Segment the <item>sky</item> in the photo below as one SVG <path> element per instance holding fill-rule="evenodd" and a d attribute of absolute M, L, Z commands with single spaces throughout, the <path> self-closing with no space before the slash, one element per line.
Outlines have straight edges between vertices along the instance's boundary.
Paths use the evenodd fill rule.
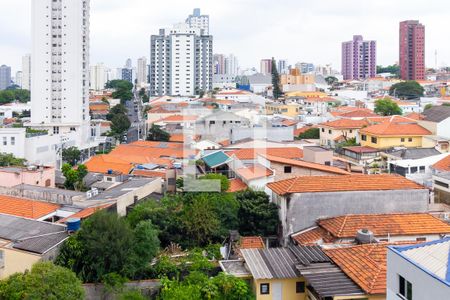
<path fill-rule="evenodd" d="M 436 49 L 438 66 L 450 66 L 450 44 L 448 32 L 450 25 L 450 0 L 339 0 L 193 0 L 91 0 L 91 64 L 104 63 L 110 67 L 120 67 L 124 65 L 127 58 L 132 58 L 135 66 L 137 58 L 144 56 L 149 57 L 150 35 L 158 33 L 159 29 L 184 21 L 194 8 L 201 8 L 203 14 L 210 14 L 210 31 L 214 38 L 214 53 L 232 53 L 238 57 L 241 68 L 259 67 L 259 61 L 264 58 L 287 59 L 290 65 L 299 62 L 309 62 L 319 65 L 332 64 L 333 68 L 340 70 L 341 45 L 343 41 L 351 40 L 353 35 L 362 35 L 365 39 L 377 41 L 377 63 L 383 65 L 393 64 L 398 61 L 398 23 L 403 20 L 418 19 L 426 26 L 426 66 L 435 67 L 435 53 Z M 0 64 L 12 65 L 14 72 L 21 69 L 21 56 L 31 52 L 31 2 L 41 0 L 0 0 Z"/>

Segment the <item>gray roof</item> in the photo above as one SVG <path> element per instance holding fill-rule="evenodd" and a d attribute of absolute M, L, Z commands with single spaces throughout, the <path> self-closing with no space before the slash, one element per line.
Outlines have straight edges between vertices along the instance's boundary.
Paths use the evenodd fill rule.
<path fill-rule="evenodd" d="M 17 217 L 8 215 L 0 214 L 0 238 L 14 242 L 13 248 L 25 250 L 37 253 L 44 253 L 68 237 L 65 226 L 61 225 Z"/>
<path fill-rule="evenodd" d="M 305 277 L 309 284 L 320 297 L 331 297 L 341 295 L 360 295 L 365 294 L 358 285 L 353 282 L 339 267 L 328 262 L 329 263 L 321 263 L 308 266 L 297 266 L 298 271 Z"/>
<path fill-rule="evenodd" d="M 295 278 L 299 276 L 297 270 L 295 269 L 296 259 L 293 253 L 287 248 L 271 248 L 269 249 L 241 249 L 241 252 L 245 260 L 247 266 L 255 279 L 272 279 L 291 278 Z"/>
<path fill-rule="evenodd" d="M 269 74 L 265 75 L 261 73 L 258 73 L 247 77 L 250 84 L 272 84 L 272 76 Z"/>
<path fill-rule="evenodd" d="M 223 261 L 219 261 L 219 264 L 224 272 L 231 275 L 238 277 L 246 277 L 251 276 L 251 274 L 247 268 L 245 266 L 245 261 L 241 260 L 225 260 Z"/>
<path fill-rule="evenodd" d="M 313 263 L 331 262 L 330 261 L 330 260 L 322 250 L 319 246 L 298 246 L 290 245 L 289 248 L 293 253 L 301 264 L 307 266 Z"/>
<path fill-rule="evenodd" d="M 27 191 L 35 191 L 53 195 L 61 195 L 73 197 L 80 196 L 85 196 L 85 193 L 69 190 L 61 189 L 46 187 L 37 186 L 33 185 L 21 184 L 20 185 L 14 186 L 14 188 Z"/>
<path fill-rule="evenodd" d="M 102 200 L 114 200 L 126 194 L 134 191 L 156 180 L 160 180 L 157 178 L 133 178 L 123 183 L 109 189 L 105 191 L 92 198 L 88 199 L 89 201 Z"/>
<path fill-rule="evenodd" d="M 420 159 L 422 158 L 443 154 L 434 148 L 411 148 L 409 149 L 395 150 L 391 152 L 388 152 L 388 154 L 405 159 Z"/>
<path fill-rule="evenodd" d="M 425 117 L 424 121 L 428 121 L 438 123 L 448 118 L 450 118 L 450 107 L 446 106 L 435 106 L 431 108 L 426 110 L 422 113 Z"/>

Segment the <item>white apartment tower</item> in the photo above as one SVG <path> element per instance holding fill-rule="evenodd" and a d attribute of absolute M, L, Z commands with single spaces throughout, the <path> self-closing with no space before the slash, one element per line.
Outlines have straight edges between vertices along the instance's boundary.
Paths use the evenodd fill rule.
<path fill-rule="evenodd" d="M 144 86 L 148 81 L 148 72 L 147 59 L 146 57 L 142 57 L 138 59 L 137 66 L 137 84 L 141 86 Z"/>
<path fill-rule="evenodd" d="M 187 18 L 185 23 L 190 27 L 199 29 L 203 31 L 202 35 L 209 35 L 209 15 L 201 15 L 201 11 L 199 8 L 195 8 L 192 15 L 191 15 Z"/>
<path fill-rule="evenodd" d="M 89 34 L 90 0 L 32 0 L 32 37 L 33 41 L 31 71 L 32 76 L 31 87 L 32 102 L 31 121 L 31 126 L 47 129 L 54 134 L 59 134 L 63 135 L 76 132 L 78 137 L 76 145 L 81 148 L 90 136 L 89 101 Z"/>
<path fill-rule="evenodd" d="M 91 90 L 100 91 L 104 89 L 106 84 L 108 80 L 107 75 L 107 69 L 103 63 L 98 64 L 90 67 L 90 88 Z"/>
<path fill-rule="evenodd" d="M 31 56 L 32 55 L 28 54 L 22 57 L 22 89 L 31 90 Z"/>
<path fill-rule="evenodd" d="M 207 91 L 212 90 L 213 60 L 213 36 L 201 34 L 204 30 L 193 27 L 187 24 L 181 23 L 175 25 L 171 28 L 165 29 L 160 29 L 159 35 L 151 35 L 151 42 L 150 65 L 150 94 L 154 96 L 168 95 L 177 96 L 191 96 L 197 94 L 200 90 Z"/>

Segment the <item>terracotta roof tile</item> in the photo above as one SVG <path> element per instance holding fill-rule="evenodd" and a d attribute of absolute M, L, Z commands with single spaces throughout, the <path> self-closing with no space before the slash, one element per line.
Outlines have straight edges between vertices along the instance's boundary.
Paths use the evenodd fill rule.
<path fill-rule="evenodd" d="M 255 160 L 259 154 L 267 154 L 273 156 L 294 159 L 299 159 L 303 158 L 303 150 L 299 148 L 295 147 L 288 147 L 284 148 L 243 148 L 238 150 L 226 151 L 229 156 L 235 155 L 237 159 L 242 160 Z"/>
<path fill-rule="evenodd" d="M 320 227 L 315 227 L 305 231 L 294 234 L 291 237 L 294 241 L 301 245 L 316 245 L 319 241 L 330 242 L 332 241 L 332 237 L 328 235 L 327 231 Z"/>
<path fill-rule="evenodd" d="M 56 211 L 60 207 L 59 205 L 43 202 L 20 198 L 12 197 L 4 195 L 0 195 L 0 213 L 5 214 L 27 218 L 36 219 L 40 218 Z"/>
<path fill-rule="evenodd" d="M 258 236 L 253 236 L 255 237 L 241 237 L 240 244 L 240 249 L 263 249 L 266 247 L 262 238 Z"/>
<path fill-rule="evenodd" d="M 284 195 L 294 193 L 334 192 L 357 191 L 395 190 L 424 189 L 424 187 L 399 175 L 389 174 L 384 174 L 380 175 L 353 175 L 331 176 L 306 176 L 293 178 L 267 184 L 267 187 L 277 194 L 280 195 Z"/>
<path fill-rule="evenodd" d="M 249 181 L 260 178 L 265 177 L 272 176 L 273 172 L 269 169 L 268 169 L 263 166 L 256 164 L 258 165 L 254 165 L 247 167 L 241 168 L 236 170 L 236 174 L 247 181 Z"/>
<path fill-rule="evenodd" d="M 349 175 L 350 173 L 344 170 L 340 169 L 336 167 L 328 166 L 320 164 L 308 162 L 300 160 L 287 159 L 285 158 L 277 157 L 269 155 L 265 155 L 261 154 L 261 156 L 272 162 L 288 165 L 304 168 L 317 170 L 330 173 L 344 175 Z"/>
<path fill-rule="evenodd" d="M 450 172 L 450 154 L 443 159 L 439 161 L 432 166 L 432 168 L 441 172 Z"/>
<path fill-rule="evenodd" d="M 248 189 L 248 187 L 242 180 L 238 179 L 234 179 L 230 180 L 230 186 L 227 192 L 231 192 L 229 193 L 243 191 Z"/>
<path fill-rule="evenodd" d="M 407 118 L 399 116 L 394 116 L 390 118 L 379 124 L 374 125 L 361 129 L 360 133 L 373 135 L 378 136 L 418 136 L 431 135 L 431 132 L 420 125 L 414 120 Z"/>
<path fill-rule="evenodd" d="M 337 238 L 351 238 L 355 237 L 358 230 L 363 229 L 367 229 L 373 232 L 375 236 L 400 235 L 444 234 L 450 233 L 450 225 L 447 224 L 431 215 L 424 213 L 413 213 L 411 214 L 370 214 L 348 215 L 319 220 L 318 225 Z"/>
<path fill-rule="evenodd" d="M 411 112 L 413 113 L 410 113 L 406 115 L 405 116 L 405 117 L 415 120 L 422 120 L 426 117 L 423 115 L 415 112 Z"/>
<path fill-rule="evenodd" d="M 322 127 L 337 129 L 359 129 L 369 125 L 368 121 L 364 119 L 360 120 L 346 119 L 338 119 L 333 121 L 322 123 L 317 126 Z"/>
<path fill-rule="evenodd" d="M 151 178 L 155 177 L 159 177 L 165 179 L 166 177 L 166 172 L 164 171 L 143 170 L 141 170 L 135 169 L 134 171 L 133 169 L 132 175 L 136 176 L 145 177 L 151 177 Z"/>
<path fill-rule="evenodd" d="M 172 115 L 161 120 L 161 122 L 193 122 L 197 120 L 198 118 L 198 116 L 190 115 Z"/>
<path fill-rule="evenodd" d="M 103 205 L 102 205 L 94 207 L 90 207 L 82 210 L 66 218 L 59 220 L 58 223 L 64 223 L 69 219 L 76 218 L 83 219 L 87 218 L 92 215 L 96 212 L 103 209 L 107 208 L 113 205 L 114 204 L 105 204 Z"/>
<path fill-rule="evenodd" d="M 98 155 L 89 159 L 85 164 L 87 168 L 90 172 L 99 173 L 106 173 L 111 170 L 125 174 L 128 174 L 132 170 L 133 166 L 132 164 L 122 159 L 115 156 L 109 155 Z"/>
<path fill-rule="evenodd" d="M 294 132 L 294 136 L 296 136 L 296 137 L 303 133 L 304 133 L 309 130 L 314 128 L 318 128 L 315 126 L 306 126 L 304 127 L 295 129 Z"/>

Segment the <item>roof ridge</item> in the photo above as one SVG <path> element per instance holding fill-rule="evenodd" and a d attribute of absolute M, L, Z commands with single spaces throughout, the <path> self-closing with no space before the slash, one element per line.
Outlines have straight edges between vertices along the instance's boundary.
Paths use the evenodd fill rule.
<path fill-rule="evenodd" d="M 338 236 L 340 236 L 342 233 L 345 226 L 345 224 L 347 220 L 348 216 L 346 215 L 345 214 L 344 219 L 338 232 Z"/>

